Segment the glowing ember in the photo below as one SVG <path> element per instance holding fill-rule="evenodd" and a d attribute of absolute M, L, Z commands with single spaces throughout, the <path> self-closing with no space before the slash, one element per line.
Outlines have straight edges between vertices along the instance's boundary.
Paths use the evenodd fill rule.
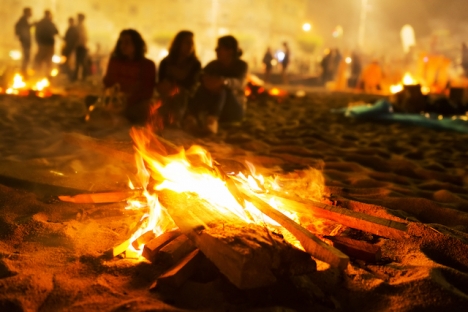
<path fill-rule="evenodd" d="M 19 74 L 15 74 L 14 78 L 13 79 L 13 83 L 11 87 L 7 89 L 6 93 L 9 94 L 19 94 L 17 93 L 19 89 L 22 89 L 26 87 L 26 83 L 24 82 L 23 77 Z"/>
<path fill-rule="evenodd" d="M 404 86 L 405 85 L 417 85 L 418 83 L 411 75 L 411 74 L 407 72 L 404 76 L 402 81 L 403 81 Z"/>
<path fill-rule="evenodd" d="M 390 88 L 390 92 L 393 94 L 395 94 L 402 91 L 403 89 L 403 85 L 399 84 L 395 85 L 391 85 Z"/>
<path fill-rule="evenodd" d="M 44 78 L 37 82 L 33 88 L 33 90 L 39 91 L 43 91 L 45 88 L 50 86 L 50 84 L 47 78 Z"/>
<path fill-rule="evenodd" d="M 418 80 L 414 79 L 412 75 L 408 72 L 406 72 L 401 82 L 401 83 L 393 85 L 390 86 L 390 91 L 393 95 L 394 94 L 398 93 L 404 90 L 404 86 L 414 86 L 420 84 L 421 84 Z M 423 85 L 422 84 L 421 89 L 422 94 L 426 95 L 430 93 L 431 92 L 431 88 L 427 86 Z"/>
<path fill-rule="evenodd" d="M 6 94 L 24 96 L 28 96 L 30 93 L 30 91 L 34 91 L 36 96 L 43 97 L 51 96 L 52 94 L 48 89 L 50 86 L 50 81 L 46 78 L 41 79 L 34 84 L 24 81 L 23 75 L 16 73 L 13 78 L 13 81 L 10 85 L 5 91 Z"/>

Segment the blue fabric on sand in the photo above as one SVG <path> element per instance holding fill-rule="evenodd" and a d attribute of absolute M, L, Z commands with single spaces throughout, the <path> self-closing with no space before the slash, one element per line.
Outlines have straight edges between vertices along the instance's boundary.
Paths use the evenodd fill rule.
<path fill-rule="evenodd" d="M 450 130 L 468 134 L 468 121 L 466 116 L 445 117 L 439 120 L 437 115 L 426 116 L 419 114 L 393 113 L 393 108 L 391 103 L 384 99 L 382 99 L 377 101 L 374 105 L 364 105 L 334 110 L 331 112 L 338 113 L 342 113 L 347 117 L 372 121 L 372 120 L 379 121 L 383 120 L 392 122 L 396 122 L 404 124 L 420 126 L 438 130 Z"/>

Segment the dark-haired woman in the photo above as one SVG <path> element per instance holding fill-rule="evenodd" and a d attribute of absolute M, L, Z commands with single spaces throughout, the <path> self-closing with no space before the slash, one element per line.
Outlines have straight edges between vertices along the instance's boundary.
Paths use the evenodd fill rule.
<path fill-rule="evenodd" d="M 189 106 L 188 115 L 185 121 L 185 127 L 188 129 L 192 128 L 201 122 L 202 126 L 211 133 L 216 133 L 218 129 L 218 123 L 228 123 L 241 121 L 243 119 L 246 103 L 245 90 L 246 79 L 248 68 L 248 64 L 239 58 L 243 54 L 239 48 L 237 40 L 232 36 L 225 36 L 218 39 L 218 44 L 216 48 L 217 59 L 210 62 L 203 70 L 201 84 Z"/>
<path fill-rule="evenodd" d="M 194 36 L 192 32 L 188 31 L 180 31 L 173 40 L 170 47 L 168 56 L 163 59 L 159 66 L 159 76 L 157 88 L 162 100 L 162 105 L 159 111 L 166 125 L 178 125 L 184 115 L 189 97 L 194 93 L 198 84 L 198 80 L 201 69 L 201 64 L 196 56 L 194 42 Z"/>
<path fill-rule="evenodd" d="M 113 87 L 118 85 L 120 91 L 124 93 L 126 97 L 126 106 L 124 110 L 124 114 L 131 123 L 145 123 L 149 112 L 150 99 L 152 98 L 156 80 L 156 67 L 153 61 L 145 58 L 146 49 L 146 45 L 142 37 L 136 30 L 130 29 L 121 31 L 118 41 L 110 59 L 104 81 L 105 88 Z"/>

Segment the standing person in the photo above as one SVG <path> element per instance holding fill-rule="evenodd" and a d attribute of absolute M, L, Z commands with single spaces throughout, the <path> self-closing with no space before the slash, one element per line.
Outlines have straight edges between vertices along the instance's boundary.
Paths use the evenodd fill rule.
<path fill-rule="evenodd" d="M 64 66 L 65 71 L 69 75 L 70 79 L 72 79 L 71 74 L 71 62 L 70 64 L 72 54 L 75 50 L 79 39 L 78 29 L 74 22 L 74 20 L 71 16 L 68 20 L 69 25 L 64 38 L 65 44 L 62 51 L 62 54 L 66 59 Z"/>
<path fill-rule="evenodd" d="M 331 64 L 332 54 L 331 50 L 327 49 L 326 48 L 325 54 L 320 63 L 320 65 L 322 69 L 321 74 L 321 80 L 323 85 L 326 86 L 327 82 L 330 81 L 330 71 Z"/>
<path fill-rule="evenodd" d="M 360 56 L 355 50 L 351 55 L 351 74 L 348 83 L 348 87 L 353 88 L 357 88 L 357 84 L 362 71 L 362 64 Z"/>
<path fill-rule="evenodd" d="M 262 61 L 265 67 L 265 71 L 264 80 L 266 83 L 270 81 L 269 80 L 272 68 L 273 67 L 272 62 L 274 58 L 270 47 L 268 47 L 266 52 L 265 53 Z"/>
<path fill-rule="evenodd" d="M 75 50 L 75 71 L 74 75 L 73 80 L 77 80 L 79 76 L 79 72 L 81 67 L 81 79 L 84 80 L 88 73 L 87 50 L 87 43 L 88 37 L 86 28 L 84 24 L 85 15 L 81 13 L 78 16 L 78 21 L 77 28 L 78 38 Z"/>
<path fill-rule="evenodd" d="M 194 97 L 189 104 L 187 117 L 184 125 L 187 130 L 192 130 L 201 120 L 204 129 L 211 133 L 217 133 L 218 129 L 218 122 L 238 122 L 242 120 L 244 115 L 246 104 L 245 89 L 248 67 L 247 63 L 240 59 L 242 52 L 239 48 L 238 42 L 235 37 L 229 35 L 218 38 L 218 44 L 216 50 L 217 59 L 210 62 L 203 70 L 201 84 Z"/>
<path fill-rule="evenodd" d="M 186 110 L 189 98 L 194 94 L 198 85 L 199 77 L 201 70 L 201 64 L 196 55 L 194 40 L 194 34 L 190 31 L 179 31 L 173 40 L 169 48 L 169 54 L 161 62 L 159 66 L 159 76 L 157 88 L 162 100 L 162 105 L 159 111 L 166 124 L 172 124 L 179 125 Z"/>
<path fill-rule="evenodd" d="M 118 86 L 125 96 L 126 100 L 126 105 L 124 109 L 124 115 L 131 123 L 144 123 L 148 119 L 151 98 L 152 98 L 156 81 L 156 67 L 153 61 L 145 58 L 146 48 L 146 43 L 138 32 L 132 29 L 126 29 L 121 32 L 114 50 L 111 56 L 105 76 L 103 81 L 106 88 Z"/>
<path fill-rule="evenodd" d="M 465 78 L 466 77 L 468 77 L 468 48 L 465 42 L 464 44 L 463 42 L 462 46 L 462 50 L 461 65 L 464 71 Z"/>
<path fill-rule="evenodd" d="M 34 24 L 28 21 L 32 14 L 31 8 L 28 7 L 23 9 L 23 14 L 22 16 L 15 25 L 15 33 L 19 40 L 21 44 L 22 50 L 22 61 L 21 70 L 23 75 L 27 75 L 27 68 L 30 60 L 31 42 L 31 28 Z"/>
<path fill-rule="evenodd" d="M 44 16 L 44 18 L 37 23 L 36 26 L 35 38 L 38 45 L 38 51 L 35 57 L 35 66 L 37 70 L 41 70 L 43 65 L 45 65 L 45 69 L 48 76 L 51 70 L 52 62 L 52 58 L 54 54 L 55 36 L 59 33 L 55 25 L 52 21 L 52 15 L 50 11 L 46 9 Z"/>
<path fill-rule="evenodd" d="M 283 42 L 284 52 L 284 57 L 281 63 L 282 65 L 282 74 L 283 82 L 284 84 L 288 84 L 287 70 L 290 62 L 290 50 L 287 42 Z"/>

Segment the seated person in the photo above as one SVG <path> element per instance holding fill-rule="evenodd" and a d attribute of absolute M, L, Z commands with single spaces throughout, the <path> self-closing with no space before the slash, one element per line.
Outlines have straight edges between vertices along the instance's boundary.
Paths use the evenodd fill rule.
<path fill-rule="evenodd" d="M 193 95 L 198 85 L 198 81 L 201 70 L 201 64 L 196 56 L 194 44 L 193 33 L 189 31 L 180 31 L 173 40 L 169 49 L 169 54 L 161 62 L 159 68 L 159 78 L 157 88 L 162 100 L 162 105 L 158 110 L 166 125 L 172 124 L 177 125 L 180 123 L 186 109 L 189 97 Z"/>
<path fill-rule="evenodd" d="M 218 126 L 218 122 L 237 122 L 242 120 L 245 112 L 246 100 L 244 88 L 245 88 L 248 64 L 240 59 L 242 53 L 238 46 L 237 40 L 232 36 L 225 36 L 218 39 L 218 45 L 216 49 L 217 59 L 209 63 L 203 70 L 200 87 L 189 104 L 185 125 L 186 129 L 190 130 L 200 122 L 200 116 L 203 121 L 202 123 L 205 129 L 212 133 L 217 133 Z"/>
<path fill-rule="evenodd" d="M 126 103 L 124 110 L 125 117 L 132 123 L 142 123 L 146 122 L 149 112 L 150 101 L 153 95 L 156 79 L 156 68 L 154 62 L 145 57 L 146 49 L 146 45 L 140 34 L 136 31 L 132 29 L 126 29 L 121 32 L 118 41 L 109 61 L 108 67 L 103 81 L 106 88 L 118 86 L 125 95 Z"/>

